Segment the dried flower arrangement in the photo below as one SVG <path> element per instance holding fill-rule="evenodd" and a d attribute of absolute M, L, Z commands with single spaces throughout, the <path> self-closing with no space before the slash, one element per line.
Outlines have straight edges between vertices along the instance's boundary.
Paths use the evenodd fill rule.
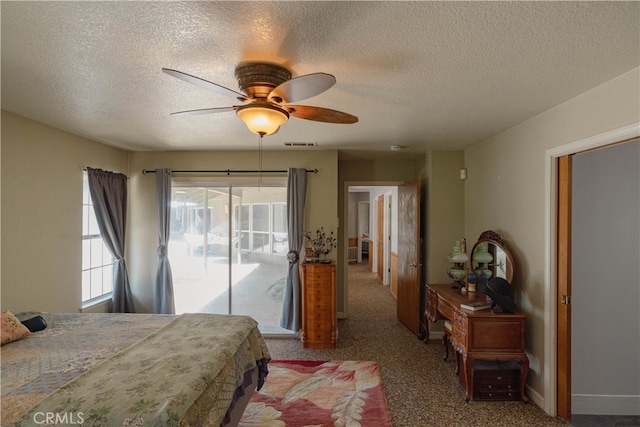
<path fill-rule="evenodd" d="M 334 249 L 337 247 L 337 240 L 334 236 L 333 230 L 327 234 L 322 226 L 318 230 L 316 230 L 315 237 L 312 236 L 310 232 L 304 232 L 303 234 L 306 240 L 312 249 L 314 253 L 314 258 L 318 258 L 322 255 L 325 257 Z"/>

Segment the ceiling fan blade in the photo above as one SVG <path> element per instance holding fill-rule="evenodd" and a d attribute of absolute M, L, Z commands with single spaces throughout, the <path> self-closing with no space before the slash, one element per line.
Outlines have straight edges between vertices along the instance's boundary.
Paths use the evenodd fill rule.
<path fill-rule="evenodd" d="M 324 73 L 315 73 L 302 76 L 285 81 L 271 91 L 268 97 L 269 100 L 279 103 L 286 103 L 295 102 L 309 98 L 319 94 L 331 88 L 336 82 L 335 76 Z"/>
<path fill-rule="evenodd" d="M 171 113 L 171 115 L 198 115 L 214 113 L 233 111 L 237 109 L 237 106 L 232 106 L 228 107 L 208 108 L 202 109 L 198 109 L 182 111 Z"/>
<path fill-rule="evenodd" d="M 162 68 L 162 71 L 169 75 L 208 90 L 221 94 L 235 97 L 241 101 L 248 101 L 249 99 L 246 95 L 228 88 L 206 80 L 174 69 Z"/>
<path fill-rule="evenodd" d="M 322 122 L 342 124 L 350 124 L 358 122 L 358 117 L 353 115 L 335 110 L 319 107 L 295 105 L 282 106 L 288 111 L 291 116 L 298 118 Z"/>

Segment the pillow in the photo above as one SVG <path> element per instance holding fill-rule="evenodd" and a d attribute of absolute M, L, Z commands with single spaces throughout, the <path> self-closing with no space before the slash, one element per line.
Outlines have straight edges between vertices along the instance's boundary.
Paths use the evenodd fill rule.
<path fill-rule="evenodd" d="M 21 323 L 28 328 L 30 332 L 37 332 L 43 330 L 47 327 L 47 321 L 41 316 L 39 315 L 25 320 L 21 320 Z"/>
<path fill-rule="evenodd" d="M 1 338 L 1 345 L 4 345 L 30 335 L 31 333 L 28 328 L 21 323 L 9 310 L 7 310 L 1 313 L 1 330 L 0 334 Z"/>

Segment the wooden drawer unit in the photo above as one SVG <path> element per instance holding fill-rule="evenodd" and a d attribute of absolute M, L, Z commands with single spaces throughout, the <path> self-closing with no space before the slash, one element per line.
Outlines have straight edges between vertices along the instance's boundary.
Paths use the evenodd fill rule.
<path fill-rule="evenodd" d="M 426 309 L 425 313 L 428 319 L 434 322 L 438 319 L 438 297 L 437 293 L 427 286 L 426 291 L 427 292 Z"/>
<path fill-rule="evenodd" d="M 302 290 L 302 329 L 301 334 L 302 346 L 306 348 L 336 348 L 336 317 L 335 264 L 309 263 L 304 263 L 300 266 Z"/>
<path fill-rule="evenodd" d="M 467 326 L 468 320 L 466 316 L 462 311 L 456 308 L 452 307 L 450 309 L 452 313 L 452 324 L 451 341 L 453 346 L 458 352 L 465 353 L 467 346 Z"/>
<path fill-rule="evenodd" d="M 529 361 L 524 349 L 525 326 L 526 316 L 520 313 L 502 313 L 491 310 L 468 311 L 460 308 L 460 304 L 478 300 L 484 300 L 484 294 L 464 294 L 448 285 L 428 285 L 429 291 L 437 293 L 438 315 L 425 315 L 426 320 L 445 318 L 450 320 L 452 327 L 450 339 L 458 357 L 460 378 L 465 390 L 465 399 L 470 400 L 474 395 L 479 399 L 503 400 L 508 399 L 521 399 L 526 402 L 529 400 L 524 391 L 529 368 Z M 494 378 L 490 384 L 484 376 L 484 370 L 480 369 L 474 371 L 473 365 L 479 361 L 491 361 L 502 366 L 517 367 L 518 372 L 516 377 L 511 368 Z M 429 302 L 433 300 L 433 295 L 428 295 Z M 515 391 L 511 390 L 516 386 Z"/>
<path fill-rule="evenodd" d="M 438 297 L 438 312 L 442 313 L 444 317 L 448 319 L 452 319 L 453 317 L 452 306 L 442 299 Z"/>
<path fill-rule="evenodd" d="M 521 399 L 520 388 L 520 373 L 521 371 L 519 363 L 515 361 L 497 361 L 475 360 L 472 367 L 474 388 L 473 395 L 473 400 L 517 400 Z"/>

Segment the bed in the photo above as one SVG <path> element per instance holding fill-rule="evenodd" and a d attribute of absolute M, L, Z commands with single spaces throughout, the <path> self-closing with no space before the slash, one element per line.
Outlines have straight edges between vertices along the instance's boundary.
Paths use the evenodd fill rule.
<path fill-rule="evenodd" d="M 253 391 L 260 388 L 268 372 L 269 352 L 254 320 L 246 316 L 203 314 L 166 315 L 148 314 L 76 314 L 22 313 L 15 316 L 21 320 L 40 314 L 47 322 L 48 328 L 2 346 L 1 426 L 61 425 L 69 424 L 135 426 L 167 426 L 236 425 Z"/>

